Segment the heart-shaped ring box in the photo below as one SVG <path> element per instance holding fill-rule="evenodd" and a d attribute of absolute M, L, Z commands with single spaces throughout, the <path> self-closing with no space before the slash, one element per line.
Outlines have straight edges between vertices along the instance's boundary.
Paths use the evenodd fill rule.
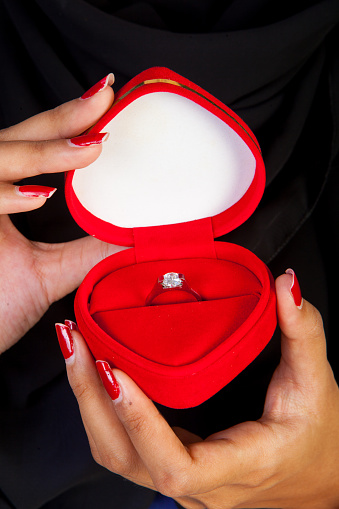
<path fill-rule="evenodd" d="M 107 257 L 90 271 L 79 288 L 75 300 L 75 312 L 78 325 L 96 359 L 104 360 L 128 373 L 151 399 L 172 408 L 188 408 L 202 403 L 226 385 L 254 360 L 270 340 L 276 327 L 276 310 L 273 278 L 265 264 L 251 252 L 241 246 L 213 240 L 241 225 L 255 210 L 263 194 L 265 181 L 265 170 L 258 142 L 248 127 L 236 114 L 217 99 L 185 78 L 165 68 L 151 68 L 138 75 L 120 90 L 112 107 L 90 131 L 109 132 L 111 137 L 104 144 L 101 156 L 87 168 L 68 172 L 66 179 L 66 199 L 73 217 L 86 232 L 108 243 L 134 247 Z M 172 289 L 163 292 L 148 306 L 146 300 L 160 276 L 170 272 L 183 273 L 188 285 L 201 296 L 201 302 L 189 293 Z"/>

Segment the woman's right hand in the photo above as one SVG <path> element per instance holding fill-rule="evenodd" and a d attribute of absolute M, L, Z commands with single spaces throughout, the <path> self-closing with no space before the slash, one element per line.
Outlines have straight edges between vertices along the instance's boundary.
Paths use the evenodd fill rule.
<path fill-rule="evenodd" d="M 111 107 L 114 96 L 111 86 L 115 78 L 110 74 L 81 97 L 28 119 L 19 124 L 0 131 L 0 286 L 1 290 L 0 309 L 0 354 L 12 346 L 36 323 L 47 310 L 50 305 L 72 291 L 79 285 L 86 274 L 99 260 L 121 249 L 120 247 L 108 245 L 91 237 L 60 244 L 45 244 L 28 240 L 14 227 L 7 214 L 33 210 L 42 206 L 55 190 L 41 186 L 16 186 L 14 183 L 27 177 L 47 173 L 62 172 L 77 168 L 82 168 L 93 162 L 101 153 L 101 140 L 90 135 L 73 140 L 97 121 Z"/>

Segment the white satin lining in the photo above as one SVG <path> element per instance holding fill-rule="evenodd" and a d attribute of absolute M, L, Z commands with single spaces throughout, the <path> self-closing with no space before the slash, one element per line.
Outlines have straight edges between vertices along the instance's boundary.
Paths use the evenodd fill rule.
<path fill-rule="evenodd" d="M 255 158 L 245 142 L 223 121 L 189 99 L 167 92 L 158 92 L 145 95 L 135 100 L 116 116 L 103 130 L 110 133 L 109 139 L 104 143 L 101 156 L 91 165 L 74 173 L 73 188 L 82 205 L 93 214 L 103 220 L 121 227 L 139 227 L 179 223 L 216 215 L 236 203 L 247 192 L 255 173 Z"/>

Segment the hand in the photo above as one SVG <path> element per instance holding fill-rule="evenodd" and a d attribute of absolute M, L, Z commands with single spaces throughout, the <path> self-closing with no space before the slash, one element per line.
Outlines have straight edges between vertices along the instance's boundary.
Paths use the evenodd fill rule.
<path fill-rule="evenodd" d="M 75 289 L 92 266 L 105 256 L 120 249 L 115 246 L 109 246 L 91 237 L 60 244 L 45 244 L 29 241 L 18 232 L 6 214 L 32 210 L 41 207 L 55 190 L 41 186 L 14 186 L 12 183 L 27 177 L 43 173 L 61 172 L 86 166 L 95 160 L 101 154 L 101 143 L 78 147 L 67 139 L 77 136 L 97 121 L 112 104 L 114 94 L 110 86 L 113 80 L 113 75 L 109 75 L 87 94 L 88 98 L 74 100 L 53 110 L 42 113 L 10 128 L 0 131 L 0 286 L 1 290 L 0 309 L 0 353 L 10 347 L 38 321 L 52 303 Z"/>
<path fill-rule="evenodd" d="M 339 391 L 326 356 L 326 344 L 320 313 L 309 303 L 301 300 L 294 272 L 290 271 L 277 279 L 276 284 L 279 322 L 282 333 L 281 342 L 281 361 L 274 374 L 268 389 L 263 415 L 258 421 L 243 423 L 210 436 L 204 440 L 182 429 L 171 429 L 152 403 L 126 374 L 116 369 L 111 370 L 107 363 L 98 360 L 97 365 L 107 392 L 104 389 L 88 349 L 80 334 L 63 325 L 57 328 L 62 345 L 67 338 L 67 370 L 70 383 L 77 398 L 94 459 L 100 464 L 136 483 L 158 491 L 175 499 L 186 509 L 274 508 L 299 509 L 332 509 L 339 507 Z"/>

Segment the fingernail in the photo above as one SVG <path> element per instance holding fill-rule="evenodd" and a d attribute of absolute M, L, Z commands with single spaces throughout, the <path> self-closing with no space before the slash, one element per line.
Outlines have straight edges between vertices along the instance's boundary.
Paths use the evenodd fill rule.
<path fill-rule="evenodd" d="M 42 197 L 49 198 L 54 194 L 57 189 L 52 187 L 35 185 L 25 185 L 23 186 L 17 186 L 16 185 L 15 190 L 19 195 L 27 197 Z"/>
<path fill-rule="evenodd" d="M 88 99 L 95 95 L 97 93 L 103 90 L 107 87 L 113 85 L 114 81 L 115 81 L 115 77 L 113 73 L 110 73 L 105 77 L 98 82 L 87 91 L 81 96 L 81 99 Z"/>
<path fill-rule="evenodd" d="M 70 320 L 66 319 L 65 322 L 64 322 L 67 327 L 71 330 L 79 331 L 78 327 L 76 323 Z"/>
<path fill-rule="evenodd" d="M 292 275 L 292 283 L 290 287 L 290 291 L 294 300 L 295 304 L 298 308 L 299 309 L 301 309 L 303 305 L 303 299 L 301 293 L 300 286 L 297 278 L 293 269 L 290 268 L 285 271 L 285 273 Z"/>
<path fill-rule="evenodd" d="M 67 140 L 70 145 L 76 147 L 85 147 L 93 145 L 97 145 L 102 143 L 108 139 L 109 135 L 109 133 L 94 133 L 96 134 L 92 134 L 84 135 L 72 138 L 68 140 Z"/>
<path fill-rule="evenodd" d="M 61 350 L 63 355 L 66 360 L 70 359 L 74 353 L 73 339 L 70 328 L 66 325 L 60 323 L 56 323 L 55 326 L 58 339 Z"/>
<path fill-rule="evenodd" d="M 99 373 L 100 377 L 105 388 L 112 400 L 117 400 L 120 394 L 120 388 L 115 378 L 112 370 L 107 362 L 99 360 L 95 362 Z"/>

